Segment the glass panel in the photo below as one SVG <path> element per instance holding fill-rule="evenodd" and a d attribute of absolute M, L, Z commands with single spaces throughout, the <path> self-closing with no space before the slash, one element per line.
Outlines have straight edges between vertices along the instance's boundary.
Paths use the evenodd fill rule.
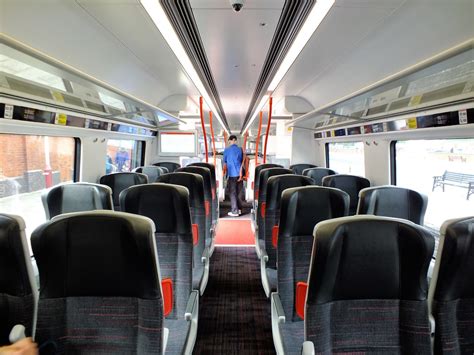
<path fill-rule="evenodd" d="M 75 162 L 75 139 L 68 137 L 56 137 L 0 134 L 0 212 L 20 215 L 25 220 L 28 236 L 39 225 L 47 220 L 45 215 L 41 199 L 42 192 L 47 188 L 61 183 L 73 181 L 75 174 L 74 170 Z"/>
<path fill-rule="evenodd" d="M 474 181 L 474 139 L 444 139 L 440 140 L 421 140 L 399 141 L 395 143 L 396 171 L 396 185 L 416 190 L 428 196 L 428 205 L 425 217 L 425 225 L 432 228 L 439 229 L 443 222 L 448 219 L 474 215 L 474 195 L 467 198 L 468 192 L 468 181 Z M 444 190 L 442 184 L 433 188 L 435 175 L 442 177 L 446 172 Z M 469 174 L 467 176 L 461 174 Z"/>
<path fill-rule="evenodd" d="M 361 176 L 365 176 L 364 146 L 364 142 L 345 142 L 341 143 L 328 143 L 329 167 L 340 174 L 348 174 Z"/>
<path fill-rule="evenodd" d="M 123 140 L 117 140 L 109 139 L 107 143 L 106 172 L 106 174 L 117 172 L 129 172 L 133 169 L 141 165 L 143 152 L 143 141 Z"/>

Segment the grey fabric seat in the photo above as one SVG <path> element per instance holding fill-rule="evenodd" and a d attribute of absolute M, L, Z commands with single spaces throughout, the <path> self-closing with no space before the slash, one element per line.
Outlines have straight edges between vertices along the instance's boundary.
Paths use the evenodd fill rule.
<path fill-rule="evenodd" d="M 358 199 L 359 194 L 360 190 L 365 188 L 370 187 L 370 181 L 363 177 L 353 175 L 341 174 L 325 176 L 322 181 L 322 186 L 337 188 L 342 190 L 349 194 L 350 200 L 349 215 L 355 215 L 357 211 Z"/>
<path fill-rule="evenodd" d="M 194 163 L 188 165 L 190 166 L 195 166 L 204 167 L 209 169 L 211 174 L 211 180 L 212 208 L 212 220 L 214 226 L 217 222 L 219 217 L 219 205 L 217 191 L 217 187 L 216 172 L 215 167 L 213 164 L 204 162 L 198 162 Z"/>
<path fill-rule="evenodd" d="M 280 216 L 280 205 L 282 193 L 289 188 L 313 185 L 314 182 L 311 178 L 299 175 L 289 174 L 285 175 L 278 175 L 270 177 L 267 182 L 266 193 L 266 209 L 263 221 L 264 248 L 261 251 L 261 269 L 262 283 L 267 297 L 269 297 L 271 292 L 275 291 L 277 286 L 276 281 L 276 270 L 277 266 L 276 253 L 276 248 L 273 244 L 273 235 L 278 232 Z"/>
<path fill-rule="evenodd" d="M 283 168 L 283 166 L 277 164 L 265 163 L 267 164 L 262 164 L 258 165 L 255 167 L 254 180 L 254 184 L 253 188 L 254 194 L 254 201 L 258 201 L 260 181 L 259 182 L 260 173 L 262 170 L 270 168 Z"/>
<path fill-rule="evenodd" d="M 440 230 L 440 238 L 434 271 L 430 286 L 429 297 L 432 314 L 436 323 L 435 331 L 434 354 L 472 354 L 474 350 L 474 229 L 474 216 L 445 221 Z"/>
<path fill-rule="evenodd" d="M 279 222 L 279 231 L 277 241 L 277 292 L 271 294 L 272 308 L 272 330 L 275 347 L 279 353 L 288 352 L 299 352 L 304 337 L 304 321 L 296 314 L 296 286 L 299 281 L 307 282 L 313 242 L 313 232 L 315 224 L 328 219 L 347 216 L 349 207 L 349 198 L 348 194 L 338 189 L 315 186 L 306 186 L 287 189 L 283 192 L 281 199 L 281 210 Z M 279 322 L 276 311 L 277 303 L 283 314 L 286 322 Z"/>
<path fill-rule="evenodd" d="M 304 170 L 317 167 L 317 166 L 312 164 L 306 163 L 301 163 L 299 164 L 294 164 L 289 167 L 294 173 L 298 175 L 302 175 Z"/>
<path fill-rule="evenodd" d="M 326 176 L 328 176 L 338 174 L 333 170 L 328 168 L 316 167 L 314 168 L 310 168 L 303 170 L 302 174 L 303 176 L 307 176 L 313 179 L 315 183 L 315 185 L 322 186 L 322 179 Z"/>
<path fill-rule="evenodd" d="M 206 222 L 204 196 L 204 185 L 202 176 L 193 173 L 183 172 L 176 172 L 163 175 L 158 178 L 158 182 L 183 186 L 187 188 L 189 193 L 189 201 L 191 220 L 196 227 L 197 235 L 197 242 L 193 248 L 193 289 L 199 290 L 201 295 L 203 294 L 209 277 L 209 251 L 206 247 Z"/>
<path fill-rule="evenodd" d="M 109 353 L 119 354 L 132 353 L 152 353 L 161 354 L 164 350 L 163 308 L 158 257 L 154 235 L 154 224 L 149 218 L 121 212 L 103 211 L 63 214 L 37 228 L 32 234 L 31 241 L 40 274 L 40 291 L 38 307 L 38 316 L 35 340 L 44 347 L 41 353 L 72 353 L 76 354 Z"/>
<path fill-rule="evenodd" d="M 311 262 L 306 293 L 304 287 L 297 288 L 297 313 L 304 312 L 305 340 L 312 343 L 316 353 L 382 353 L 431 354 L 430 326 L 427 299 L 428 293 L 427 272 L 434 249 L 434 237 L 425 229 L 409 221 L 385 217 L 371 216 L 352 216 L 333 219 L 321 222 L 315 228 Z"/>
<path fill-rule="evenodd" d="M 9 337 L 10 332 L 15 324 L 22 324 L 25 328 L 25 336 L 32 336 L 34 331 L 36 310 L 37 294 L 37 288 L 35 284 L 31 263 L 30 255 L 25 234 L 25 224 L 22 218 L 18 216 L 6 214 L 0 214 L 0 346 L 6 345 L 10 344 Z"/>
<path fill-rule="evenodd" d="M 359 198 L 357 214 L 368 214 L 406 219 L 418 224 L 423 225 L 424 217 L 428 202 L 428 197 L 416 191 L 404 188 L 393 186 L 378 186 L 362 189 L 359 193 Z"/>
<path fill-rule="evenodd" d="M 99 210 L 113 210 L 112 190 L 109 186 L 89 183 L 71 183 L 69 184 L 57 185 L 45 191 L 42 195 L 42 200 L 47 219 L 50 219 L 57 215 L 65 213 L 86 211 Z"/>
<path fill-rule="evenodd" d="M 161 278 L 171 280 L 173 289 L 172 296 L 172 312 L 165 317 L 165 325 L 170 331 L 167 348 L 167 353 L 174 354 L 191 353 L 193 348 L 197 332 L 197 303 L 194 310 L 195 315 L 194 320 L 185 321 L 185 314 L 189 312 L 186 307 L 192 298 L 198 298 L 198 291 L 193 291 L 192 279 L 193 237 L 189 203 L 189 193 L 186 187 L 177 185 L 158 183 L 133 186 L 121 192 L 120 199 L 122 211 L 141 215 L 150 218 L 156 226 L 155 236 L 160 265 Z"/>
<path fill-rule="evenodd" d="M 143 166 L 133 169 L 133 172 L 141 173 L 147 175 L 148 179 L 148 183 L 152 183 L 156 182 L 157 178 L 163 174 L 168 173 L 167 168 L 166 171 L 163 167 L 155 166 Z"/>
<path fill-rule="evenodd" d="M 173 162 L 158 162 L 151 165 L 162 167 L 163 167 L 167 168 L 169 173 L 176 172 L 174 171 L 181 167 L 181 165 L 177 163 Z"/>
<path fill-rule="evenodd" d="M 120 205 L 119 196 L 122 191 L 127 188 L 131 186 L 148 183 L 148 179 L 145 174 L 130 172 L 123 172 L 121 173 L 116 173 L 102 176 L 99 181 L 101 185 L 102 184 L 108 186 L 112 189 L 112 198 L 113 202 L 114 210 L 120 211 Z"/>

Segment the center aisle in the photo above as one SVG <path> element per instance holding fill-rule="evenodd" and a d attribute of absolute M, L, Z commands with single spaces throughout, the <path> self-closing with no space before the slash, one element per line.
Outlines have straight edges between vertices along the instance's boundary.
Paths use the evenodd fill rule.
<path fill-rule="evenodd" d="M 217 247 L 212 257 L 209 282 L 204 295 L 200 299 L 199 319 L 197 339 L 193 354 L 275 354 L 272 337 L 270 301 L 265 296 L 260 279 L 259 262 L 253 247 Z"/>

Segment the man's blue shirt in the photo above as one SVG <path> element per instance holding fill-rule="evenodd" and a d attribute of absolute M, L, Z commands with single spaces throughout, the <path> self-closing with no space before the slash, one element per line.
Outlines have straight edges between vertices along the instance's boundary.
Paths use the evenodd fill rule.
<path fill-rule="evenodd" d="M 242 155 L 242 149 L 235 144 L 230 145 L 232 146 L 227 147 L 224 151 L 224 163 L 227 164 L 227 171 L 229 177 L 240 177 L 240 170 L 242 163 L 243 156 Z"/>

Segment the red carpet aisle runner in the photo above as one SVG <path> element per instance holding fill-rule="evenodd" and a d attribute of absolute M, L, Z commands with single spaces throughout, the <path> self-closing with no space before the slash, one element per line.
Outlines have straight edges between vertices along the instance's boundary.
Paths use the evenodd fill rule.
<path fill-rule="evenodd" d="M 244 220 L 220 219 L 217 226 L 216 235 L 216 245 L 248 245 L 255 246 L 255 237 L 252 231 L 251 226 L 251 220 Z"/>

